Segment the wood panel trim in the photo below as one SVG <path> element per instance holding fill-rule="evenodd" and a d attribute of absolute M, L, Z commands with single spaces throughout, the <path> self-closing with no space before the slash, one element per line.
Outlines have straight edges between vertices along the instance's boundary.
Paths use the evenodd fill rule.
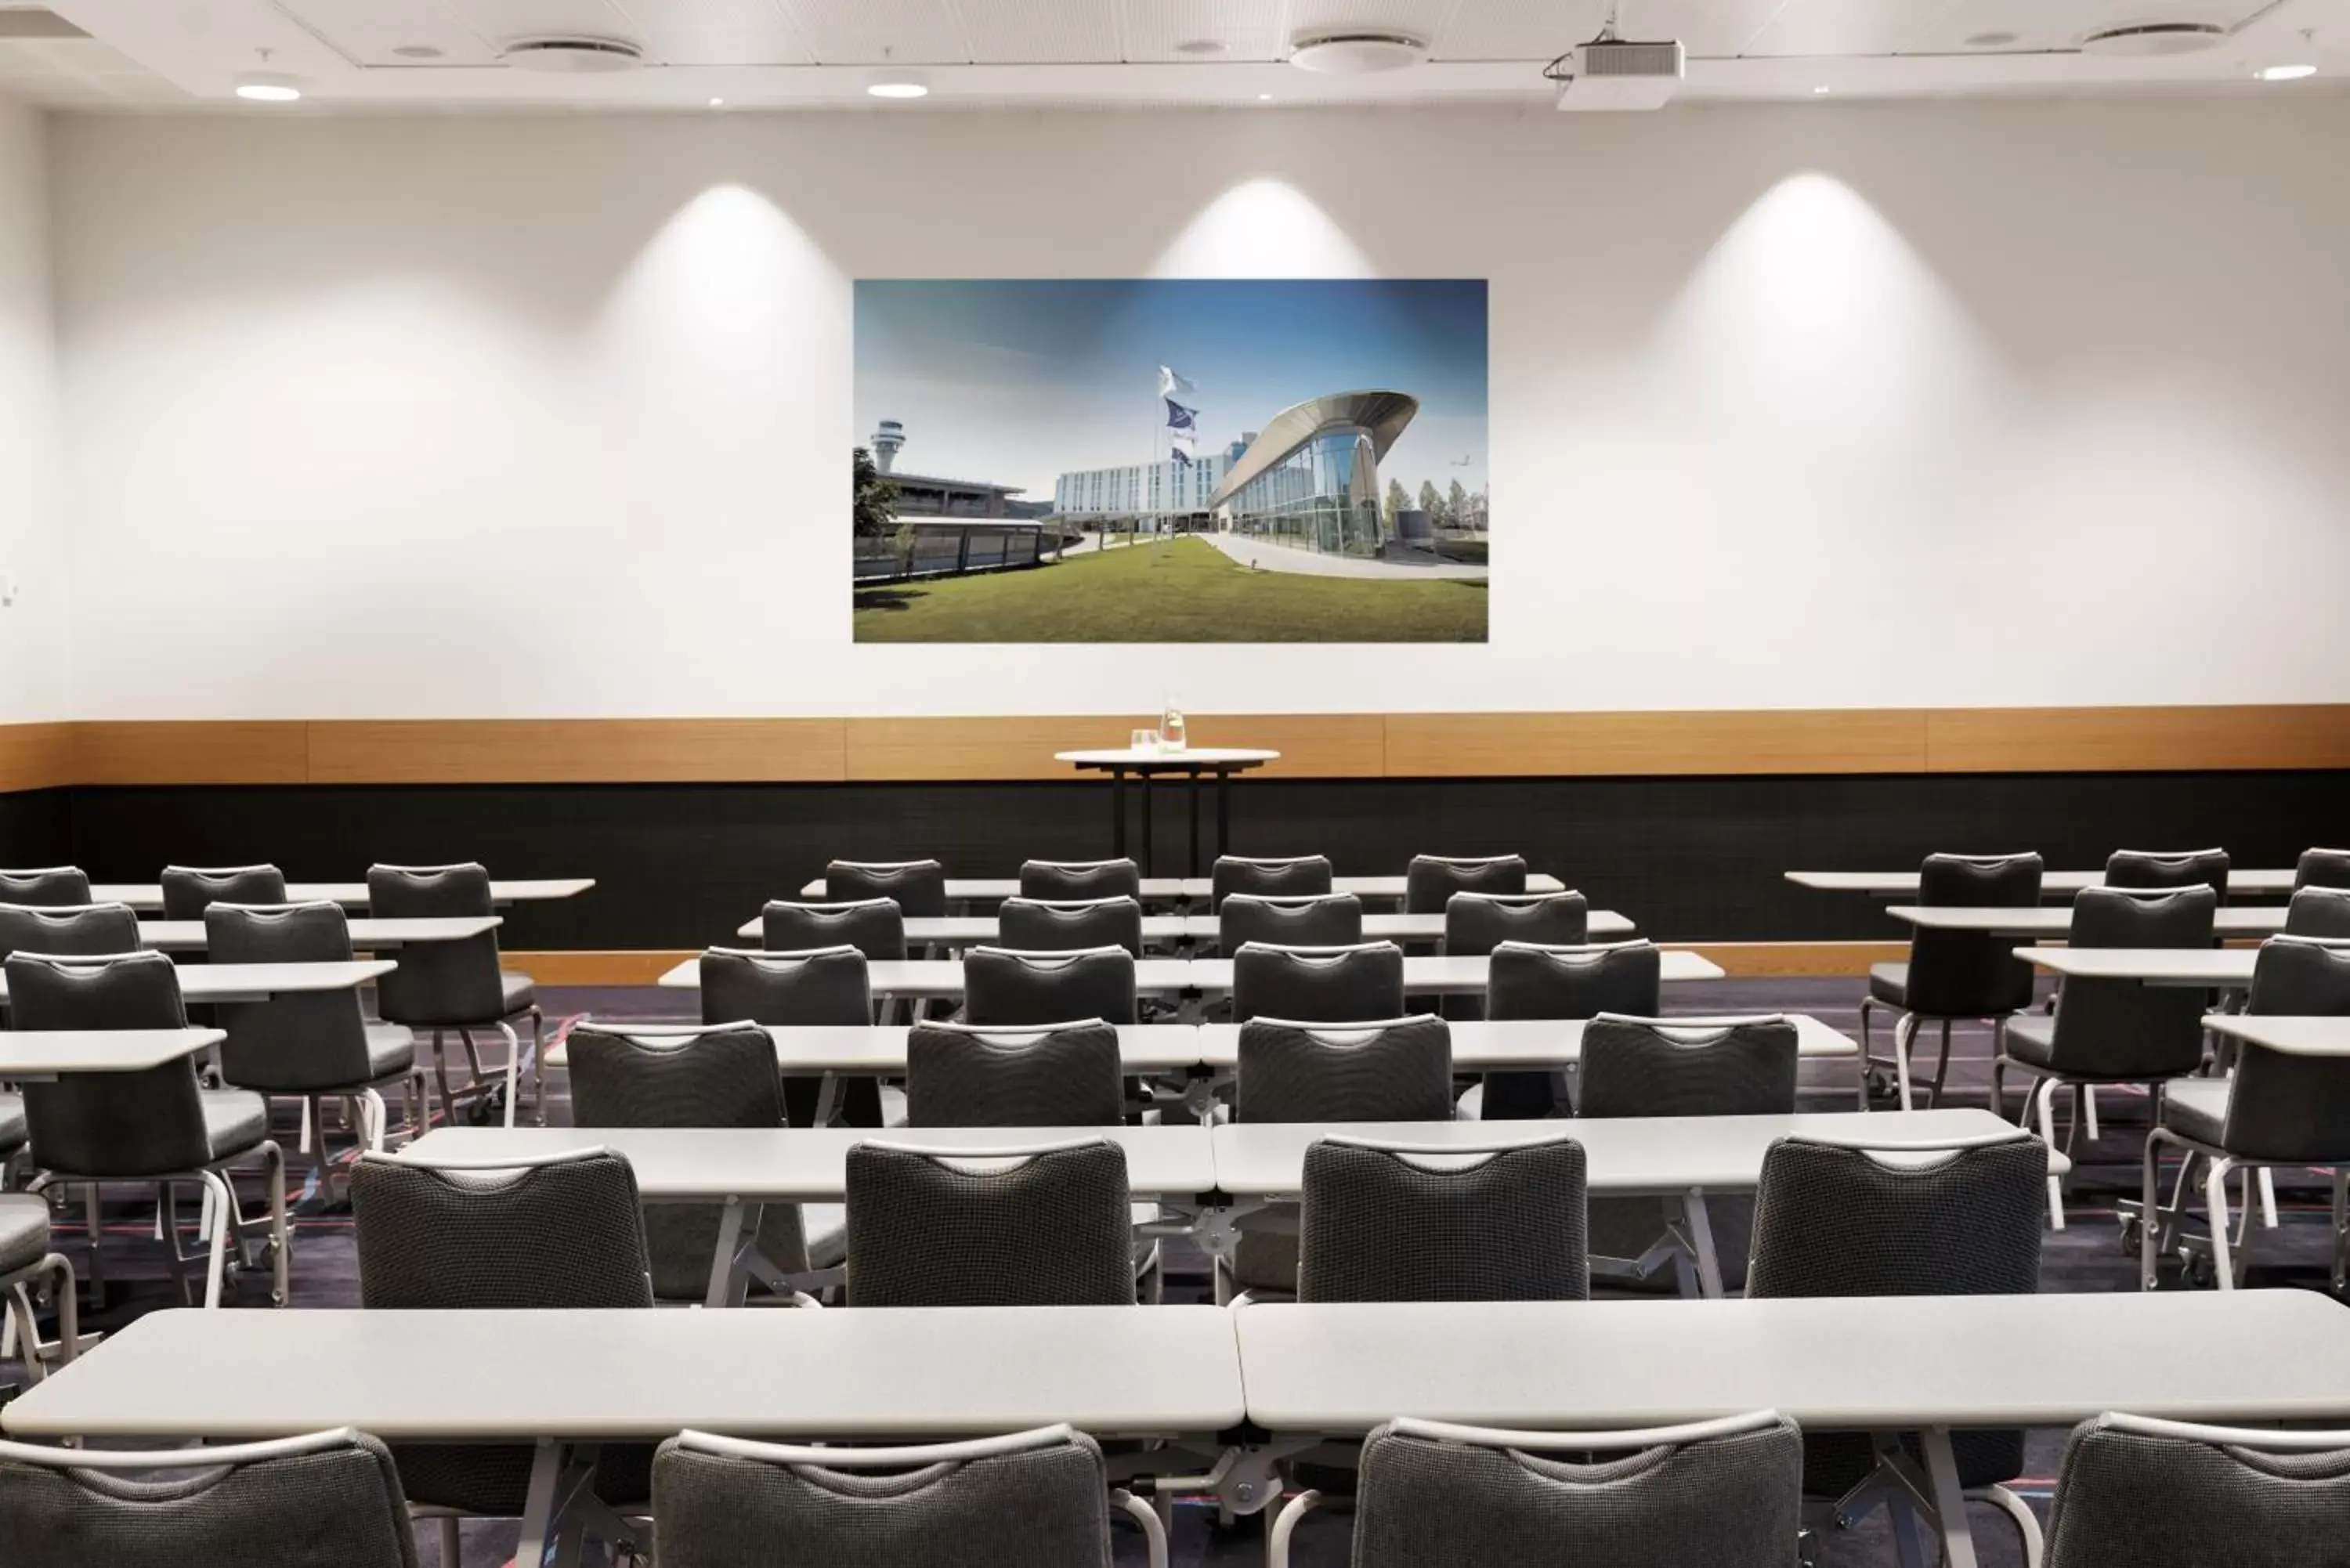
<path fill-rule="evenodd" d="M 1155 717 L 1128 716 L 851 719 L 847 722 L 847 777 L 853 782 L 1100 779 L 1099 774 L 1080 774 L 1053 758 L 1058 751 L 1125 746 L 1136 729 L 1155 726 Z M 1284 753 L 1253 777 L 1377 777 L 1385 774 L 1385 720 L 1379 715 L 1322 715 L 1187 716 L 1191 742 L 1199 745 L 1265 745 Z"/>
<path fill-rule="evenodd" d="M 608 986 L 652 987 L 670 968 L 697 954 L 700 950 L 528 950 L 503 951 L 501 961 L 506 970 L 528 974 L 537 986 Z M 681 1014 L 695 1015 L 699 1005 L 697 992 L 676 992 Z"/>
<path fill-rule="evenodd" d="M 315 722 L 307 725 L 307 781 L 316 784 L 446 784 L 700 782 L 839 782 L 844 778 L 844 720 L 814 719 L 682 719 Z"/>
<path fill-rule="evenodd" d="M 78 781 L 74 753 L 74 725 L 68 722 L 36 722 L 0 725 L 0 794 L 67 787 Z"/>
<path fill-rule="evenodd" d="M 74 728 L 75 783 L 85 784 L 300 784 L 307 780 L 305 723 L 297 721 L 127 721 L 78 722 Z"/>
<path fill-rule="evenodd" d="M 1933 710 L 1926 712 L 1927 763 L 1931 772 L 2085 772 L 2350 768 L 2350 704 L 2144 708 L 2002 709 Z"/>
<path fill-rule="evenodd" d="M 1394 714 L 1386 718 L 1388 774 L 1403 777 L 1915 773 L 1926 770 L 1925 716 L 1922 710 Z"/>

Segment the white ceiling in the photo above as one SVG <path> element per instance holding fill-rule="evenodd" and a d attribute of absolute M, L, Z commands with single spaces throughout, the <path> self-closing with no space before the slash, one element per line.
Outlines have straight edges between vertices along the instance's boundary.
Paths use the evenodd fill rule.
<path fill-rule="evenodd" d="M 920 113 L 960 106 L 1548 102 L 1541 64 L 1599 30 L 1607 0 L 44 0 L 49 12 L 88 36 L 10 36 L 9 12 L 36 10 L 36 0 L 0 0 L 0 92 L 65 107 L 240 109 L 231 91 L 239 72 L 265 68 L 299 78 L 306 113 L 322 109 L 697 108 L 875 107 L 863 91 L 880 67 L 919 67 L 931 97 L 882 111 Z M 2350 0 L 1622 0 L 1621 32 L 1628 37 L 1679 37 L 1691 57 L 1681 99 L 1854 98 L 2128 90 L 2329 91 L 2350 81 Z M 1429 40 L 1430 62 L 1406 71 L 1351 79 L 1312 75 L 1284 64 L 1291 37 L 1338 26 L 1402 31 Z M 611 76 L 549 77 L 503 67 L 498 51 L 517 37 L 577 33 L 637 43 L 653 67 Z M 2080 54 L 2081 37 L 2103 27 L 2151 21 L 2211 22 L 2237 30 L 2221 48 L 2170 58 L 2121 59 Z M 2254 84 L 2256 67 L 2290 59 L 2319 63 L 2319 77 L 2286 86 Z"/>

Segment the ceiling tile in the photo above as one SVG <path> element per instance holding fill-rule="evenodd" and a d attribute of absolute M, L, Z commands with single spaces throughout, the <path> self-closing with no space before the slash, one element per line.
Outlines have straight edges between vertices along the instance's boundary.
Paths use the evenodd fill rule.
<path fill-rule="evenodd" d="M 569 34 L 643 41 L 634 34 L 629 18 L 608 0 L 440 0 L 449 13 L 494 49 L 519 38 Z M 409 0 L 380 0 L 382 4 L 411 9 Z"/>
<path fill-rule="evenodd" d="M 1817 57 L 1881 55 L 1898 53 L 1910 39 L 1930 27 L 1939 17 L 1954 8 L 1957 0 L 1787 0 L 1739 52 L 1753 56 Z"/>
<path fill-rule="evenodd" d="M 329 43 L 339 54 L 364 66 L 400 67 L 482 65 L 495 60 L 495 47 L 446 7 L 431 0 L 277 0 L 281 8 Z M 438 58 L 418 61 L 395 53 L 407 46 L 440 49 Z"/>
<path fill-rule="evenodd" d="M 1287 49 L 1286 6 L 1281 0 L 1110 0 L 1116 5 L 1124 59 L 1130 62 L 1157 63 L 1193 60 L 1261 62 L 1284 58 Z M 1181 51 L 1179 45 L 1203 40 L 1224 44 L 1223 52 L 1201 55 Z"/>
<path fill-rule="evenodd" d="M 816 62 L 824 65 L 938 64 L 969 63 L 973 57 L 962 19 L 950 0 L 785 0 L 804 46 Z"/>

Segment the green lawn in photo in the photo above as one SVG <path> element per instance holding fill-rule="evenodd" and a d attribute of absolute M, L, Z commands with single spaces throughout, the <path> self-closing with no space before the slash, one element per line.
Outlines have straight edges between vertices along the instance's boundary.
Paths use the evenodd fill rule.
<path fill-rule="evenodd" d="M 980 576 L 874 586 L 855 590 L 855 639 L 863 642 L 1045 643 L 1050 642 L 1482 642 L 1487 639 L 1487 587 L 1482 580 L 1388 581 L 1248 570 L 1203 540 L 1181 538 L 1080 555 L 1056 564 Z"/>

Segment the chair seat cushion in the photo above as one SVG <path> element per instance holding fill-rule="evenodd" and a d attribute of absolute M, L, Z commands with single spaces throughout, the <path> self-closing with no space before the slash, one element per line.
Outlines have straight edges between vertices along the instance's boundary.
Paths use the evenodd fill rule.
<path fill-rule="evenodd" d="M 28 1139 L 27 1123 L 21 1096 L 13 1094 L 0 1094 L 0 1159 L 25 1147 Z"/>
<path fill-rule="evenodd" d="M 50 1251 L 47 1202 L 43 1197 L 23 1194 L 0 1195 L 0 1274 L 11 1273 L 41 1261 Z"/>
<path fill-rule="evenodd" d="M 1869 971 L 1869 992 L 1874 999 L 1897 1007 L 1906 1006 L 1907 984 L 1908 966 L 1907 962 L 1886 962 L 1871 965 Z"/>
<path fill-rule="evenodd" d="M 370 1080 L 379 1079 L 404 1072 L 414 1065 L 415 1044 L 412 1031 L 403 1024 L 371 1023 L 365 1027 Z"/>
<path fill-rule="evenodd" d="M 530 976 L 510 971 L 500 971 L 504 1016 L 525 1011 L 536 1004 L 535 983 Z"/>
<path fill-rule="evenodd" d="M 2190 1077 L 2173 1080 L 2166 1086 L 2161 1118 L 2163 1125 L 2185 1137 L 2213 1146 L 2220 1146 L 2227 1113 L 2230 1083 L 2229 1079 Z"/>
<path fill-rule="evenodd" d="M 255 1147 L 267 1137 L 267 1103 L 262 1095 L 240 1090 L 205 1091 L 201 1096 L 207 1140 L 213 1160 L 224 1159 Z"/>
<path fill-rule="evenodd" d="M 847 1255 L 845 1204 L 804 1204 L 801 1210 L 805 1245 L 808 1266 L 812 1269 L 827 1269 L 842 1265 Z"/>
<path fill-rule="evenodd" d="M 2017 1061 L 2042 1066 L 2052 1064 L 2055 1022 L 2053 1016 L 2041 1013 L 2017 1014 L 2008 1020 L 2004 1033 L 2005 1053 Z"/>

